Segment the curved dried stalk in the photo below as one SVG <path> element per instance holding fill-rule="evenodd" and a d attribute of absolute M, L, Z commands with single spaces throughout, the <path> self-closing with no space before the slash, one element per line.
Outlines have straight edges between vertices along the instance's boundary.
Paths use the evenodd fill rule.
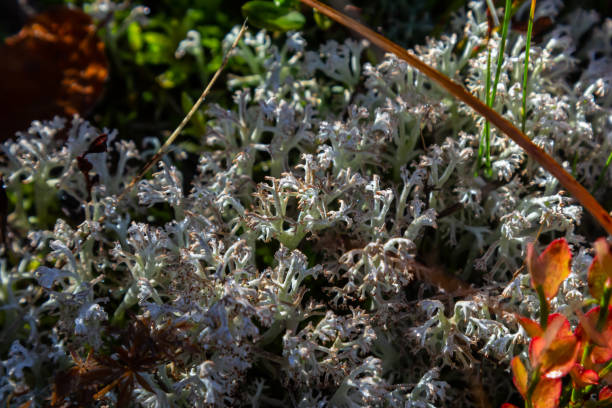
<path fill-rule="evenodd" d="M 414 55 L 400 46 L 340 12 L 315 0 L 300 0 L 301 2 L 350 29 L 355 31 L 367 39 L 373 44 L 388 52 L 393 53 L 428 77 L 436 82 L 454 96 L 472 108 L 492 123 L 521 147 L 545 169 L 558 179 L 563 186 L 585 207 L 605 230 L 608 234 L 612 234 L 612 217 L 583 186 L 579 183 L 567 172 L 549 155 L 543 150 L 532 142 L 526 135 L 510 122 L 471 94 L 461 85 L 455 82 L 440 72 L 426 64 Z"/>
<path fill-rule="evenodd" d="M 181 122 L 166 141 L 140 171 L 123 190 L 117 198 L 117 203 L 121 202 L 125 197 L 147 173 L 162 157 L 167 151 L 169 147 L 177 138 L 208 95 L 216 81 L 220 76 L 223 70 L 227 64 L 231 53 L 236 47 L 239 41 L 247 29 L 247 21 L 245 20 L 238 34 L 234 40 L 231 46 L 224 56 L 221 64 L 198 99 Z M 97 221 L 102 222 L 104 217 Z"/>

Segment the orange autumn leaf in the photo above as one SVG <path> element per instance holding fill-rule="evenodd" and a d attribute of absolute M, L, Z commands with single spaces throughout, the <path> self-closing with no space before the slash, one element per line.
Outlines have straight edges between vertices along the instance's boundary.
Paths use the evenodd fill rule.
<path fill-rule="evenodd" d="M 531 401 L 534 408 L 554 408 L 558 406 L 561 390 L 562 382 L 560 378 L 555 379 L 541 378 L 537 384 L 531 396 Z M 513 382 L 521 395 L 526 398 L 529 385 L 528 382 L 528 373 L 524 365 L 518 356 L 512 359 L 511 365 L 513 376 Z M 511 404 L 505 404 L 501 406 L 506 408 L 514 406 Z"/>
<path fill-rule="evenodd" d="M 515 356 L 511 362 L 511 367 L 513 374 L 513 382 L 515 386 L 524 399 L 527 393 L 528 385 L 528 374 L 526 369 L 524 365 L 519 356 Z"/>
<path fill-rule="evenodd" d="M 554 340 L 547 346 L 544 337 L 536 337 L 531 340 L 529 351 L 531 363 L 538 368 L 545 378 L 561 378 L 569 372 L 575 363 L 579 348 L 579 341 L 573 336 Z"/>
<path fill-rule="evenodd" d="M 563 377 L 570 371 L 574 364 L 579 350 L 580 343 L 577 337 L 571 332 L 569 323 L 565 317 L 561 315 L 556 315 L 549 323 L 546 329 L 541 337 L 535 337 L 530 341 L 529 352 L 530 360 L 533 367 L 539 370 L 543 377 L 551 379 Z"/>
<path fill-rule="evenodd" d="M 550 243 L 543 253 L 537 256 L 533 244 L 529 244 L 527 250 L 527 264 L 531 279 L 531 283 L 534 289 L 541 287 L 546 298 L 549 299 L 555 296 L 561 283 L 566 279 L 570 272 L 571 251 L 565 239 L 561 238 Z"/>
<path fill-rule="evenodd" d="M 525 330 L 530 337 L 541 337 L 544 335 L 544 331 L 538 322 L 523 316 L 517 316 L 517 320 Z M 558 313 L 553 313 L 548 316 L 547 327 L 552 325 L 559 324 L 560 325 L 558 330 L 560 331 L 559 335 L 566 336 L 572 335 L 571 326 L 568 320 L 562 315 Z"/>
<path fill-rule="evenodd" d="M 2 125 L 0 140 L 12 137 L 15 131 L 26 129 L 32 120 L 50 119 L 55 115 L 64 115 L 71 116 L 76 113 L 86 115 L 101 96 L 105 82 L 108 76 L 108 63 L 104 49 L 104 43 L 97 37 L 95 25 L 89 15 L 79 10 L 58 7 L 37 15 L 24 26 L 19 33 L 5 39 L 4 44 L 0 44 L 0 54 L 3 62 L 0 66 L 0 76 L 8 80 L 0 81 L 0 118 Z"/>
<path fill-rule="evenodd" d="M 538 322 L 529 318 L 521 316 L 516 316 L 519 323 L 524 329 L 531 338 L 535 337 L 542 336 L 543 330 Z"/>
<path fill-rule="evenodd" d="M 562 380 L 559 378 L 553 379 L 541 378 L 536 386 L 531 399 L 534 408 L 557 408 L 559 405 L 560 396 L 562 389 Z"/>
<path fill-rule="evenodd" d="M 588 271 L 588 279 L 589 292 L 595 299 L 599 300 L 603 293 L 606 285 L 612 285 L 612 256 L 609 245 L 605 238 L 600 238 L 594 243 L 594 247 L 596 255 L 591 264 Z"/>

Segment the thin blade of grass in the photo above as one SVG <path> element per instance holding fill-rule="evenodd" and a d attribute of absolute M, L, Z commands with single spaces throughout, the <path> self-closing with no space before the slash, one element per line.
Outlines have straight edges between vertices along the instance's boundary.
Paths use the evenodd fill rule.
<path fill-rule="evenodd" d="M 491 92 L 490 85 L 490 50 L 489 53 L 487 67 L 487 87 L 486 96 L 487 106 L 492 107 L 495 101 L 496 93 L 501 73 L 501 69 L 503 64 L 503 60 L 505 53 L 505 48 L 512 11 L 512 0 L 506 0 L 504 12 L 504 17 L 500 42 L 497 58 L 497 62 L 495 76 L 493 83 L 493 87 Z M 490 177 L 492 173 L 491 167 L 490 150 L 490 124 L 488 120 L 485 122 L 484 133 L 486 163 L 486 174 Z"/>
<path fill-rule="evenodd" d="M 526 104 L 528 89 L 528 79 L 529 55 L 531 38 L 532 34 L 536 0 L 532 0 L 531 5 L 528 23 L 526 38 L 525 61 L 523 77 L 522 107 L 521 112 L 522 116 L 521 123 L 521 130 L 524 134 L 525 130 L 527 112 L 526 109 Z"/>
<path fill-rule="evenodd" d="M 485 173 L 488 177 L 492 174 L 490 156 L 490 124 L 487 119 L 484 126 L 483 132 L 480 139 L 478 153 L 478 165 L 481 166 L 482 164 L 483 157 L 485 157 Z M 491 50 L 488 48 L 487 53 L 486 82 L 485 87 L 485 101 L 487 102 L 487 106 L 491 106 L 490 100 L 491 84 Z"/>
<path fill-rule="evenodd" d="M 496 97 L 497 87 L 501 74 L 506 43 L 511 18 L 512 14 L 512 0 L 506 0 L 504 16 L 499 51 L 497 61 L 496 71 L 491 96 L 491 103 L 489 104 L 490 108 L 494 102 Z"/>
<path fill-rule="evenodd" d="M 600 188 L 603 181 L 605 177 L 605 174 L 610 165 L 612 161 L 612 152 L 611 152 L 607 159 L 605 164 L 599 176 L 594 189 L 593 191 L 596 192 Z"/>
<path fill-rule="evenodd" d="M 579 183 L 567 172 L 549 155 L 534 143 L 514 125 L 471 94 L 462 86 L 423 62 L 413 54 L 379 34 L 334 9 L 315 0 L 299 0 L 304 4 L 317 10 L 321 13 L 352 30 L 356 31 L 375 45 L 388 52 L 393 53 L 437 83 L 458 99 L 465 103 L 488 120 L 509 137 L 522 148 L 545 169 L 558 179 L 561 184 L 575 197 L 608 233 L 612 235 L 612 217 L 583 186 Z"/>

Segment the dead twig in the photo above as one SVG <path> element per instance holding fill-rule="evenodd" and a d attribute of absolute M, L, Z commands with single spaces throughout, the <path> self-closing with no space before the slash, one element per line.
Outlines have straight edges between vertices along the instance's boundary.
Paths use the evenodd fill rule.
<path fill-rule="evenodd" d="M 208 95 L 227 64 L 231 53 L 234 50 L 247 28 L 247 21 L 245 20 L 239 32 L 231 46 L 225 55 L 220 66 L 198 99 L 181 122 L 165 142 L 145 165 L 138 174 L 134 177 L 117 198 L 118 205 L 134 187 L 162 157 L 167 151 L 172 144 L 174 142 Z M 98 221 L 102 223 L 105 219 L 104 214 Z"/>

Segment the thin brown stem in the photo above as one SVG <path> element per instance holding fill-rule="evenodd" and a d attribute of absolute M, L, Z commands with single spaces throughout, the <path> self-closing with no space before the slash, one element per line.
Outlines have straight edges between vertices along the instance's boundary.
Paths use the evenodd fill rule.
<path fill-rule="evenodd" d="M 162 146 L 158 150 L 135 177 L 134 177 L 117 198 L 118 205 L 134 187 L 160 159 L 167 151 L 170 145 L 174 142 L 208 95 L 227 64 L 231 53 L 234 50 L 247 28 L 246 21 L 245 21 L 233 43 L 225 55 L 220 66 L 198 99 L 184 118 Z M 105 217 L 102 216 L 99 222 L 103 221 Z"/>

